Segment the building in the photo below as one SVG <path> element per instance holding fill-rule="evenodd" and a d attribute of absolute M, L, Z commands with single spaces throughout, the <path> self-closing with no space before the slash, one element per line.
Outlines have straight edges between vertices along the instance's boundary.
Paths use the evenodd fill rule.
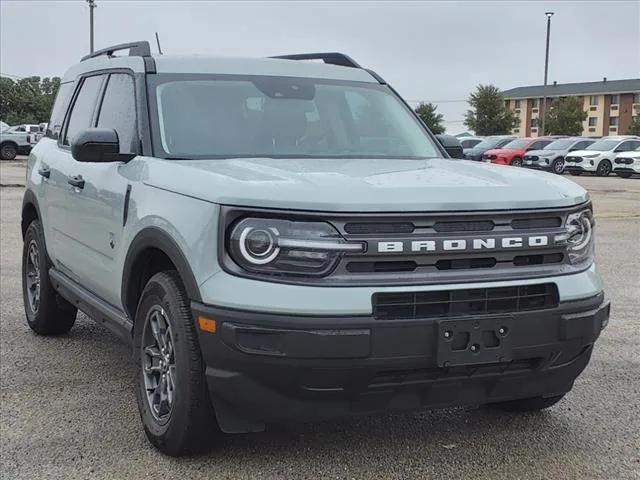
<path fill-rule="evenodd" d="M 559 84 L 555 82 L 546 87 L 547 109 L 555 98 L 573 96 L 580 98 L 588 115 L 587 119 L 583 123 L 583 130 L 582 135 L 587 136 L 625 135 L 635 115 L 640 115 L 640 79 L 609 80 L 605 77 L 602 81 L 594 82 Z M 521 137 L 537 137 L 540 130 L 540 108 L 545 92 L 543 85 L 514 88 L 503 92 L 507 108 L 519 114 L 520 123 L 514 128 L 513 133 Z"/>

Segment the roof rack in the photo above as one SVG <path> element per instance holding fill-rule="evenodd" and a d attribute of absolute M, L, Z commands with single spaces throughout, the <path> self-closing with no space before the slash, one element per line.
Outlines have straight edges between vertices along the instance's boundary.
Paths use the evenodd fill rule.
<path fill-rule="evenodd" d="M 357 62 L 347 55 L 337 52 L 328 52 L 324 53 L 308 53 L 287 55 L 275 56 L 269 58 L 295 60 L 321 60 L 328 64 L 349 67 L 362 69 L 362 68 Z"/>
<path fill-rule="evenodd" d="M 81 58 L 81 61 L 83 61 L 103 55 L 112 56 L 114 52 L 129 49 L 129 56 L 151 57 L 151 51 L 149 41 L 139 41 L 137 42 L 126 43 L 108 47 L 94 52 Z"/>

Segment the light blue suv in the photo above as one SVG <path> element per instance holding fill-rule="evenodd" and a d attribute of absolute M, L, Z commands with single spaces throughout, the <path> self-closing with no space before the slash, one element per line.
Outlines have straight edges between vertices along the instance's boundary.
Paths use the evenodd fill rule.
<path fill-rule="evenodd" d="M 142 423 L 150 441 L 166 454 L 181 455 L 203 448 L 220 433 L 259 432 L 270 422 L 319 420 L 357 414 L 481 403 L 519 411 L 550 407 L 564 395 L 587 364 L 595 342 L 608 320 L 609 308 L 594 263 L 594 222 L 588 192 L 569 180 L 536 172 L 450 158 L 402 99 L 381 77 L 342 54 L 308 54 L 266 59 L 152 56 L 147 41 L 108 48 L 86 57 L 65 74 L 45 137 L 30 154 L 22 214 L 24 303 L 28 325 L 39 334 L 63 334 L 73 326 L 78 308 L 130 344 L 136 366 L 136 391 Z M 129 56 L 112 55 L 126 49 Z"/>

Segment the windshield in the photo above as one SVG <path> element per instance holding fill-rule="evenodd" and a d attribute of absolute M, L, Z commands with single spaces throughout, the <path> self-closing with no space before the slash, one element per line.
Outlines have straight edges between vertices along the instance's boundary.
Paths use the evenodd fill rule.
<path fill-rule="evenodd" d="M 475 149 L 483 149 L 487 150 L 489 149 L 496 148 L 500 143 L 504 141 L 504 138 L 487 138 L 482 141 L 473 147 Z"/>
<path fill-rule="evenodd" d="M 551 142 L 542 149 L 547 150 L 564 150 L 570 148 L 575 142 L 576 144 L 576 140 L 572 139 L 562 139 Z"/>
<path fill-rule="evenodd" d="M 9 127 L 9 125 L 3 122 L 0 122 L 0 132 L 3 131 L 7 130 Z"/>
<path fill-rule="evenodd" d="M 521 149 L 526 147 L 530 142 L 530 140 L 526 139 L 516 139 L 506 144 L 503 148 L 508 149 Z"/>
<path fill-rule="evenodd" d="M 599 140 L 585 148 L 587 149 L 585 150 L 606 151 L 612 150 L 617 146 L 620 141 L 618 140 L 609 140 L 605 139 L 603 140 Z"/>
<path fill-rule="evenodd" d="M 439 150 L 413 115 L 385 86 L 371 83 L 323 80 L 289 77 L 184 75 L 166 74 L 150 79 L 154 93 L 158 133 L 155 139 L 168 158 L 296 157 L 325 158 L 426 158 L 442 156 Z"/>

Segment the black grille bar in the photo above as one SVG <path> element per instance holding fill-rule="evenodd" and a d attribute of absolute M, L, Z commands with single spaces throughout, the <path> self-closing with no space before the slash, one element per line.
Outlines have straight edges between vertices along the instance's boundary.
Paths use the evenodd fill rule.
<path fill-rule="evenodd" d="M 374 318 L 382 320 L 407 319 L 419 319 L 473 315 L 480 315 L 502 313 L 513 313 L 558 307 L 559 299 L 557 286 L 551 282 L 546 284 L 461 290 L 430 291 L 393 293 L 375 293 L 372 298 Z"/>

